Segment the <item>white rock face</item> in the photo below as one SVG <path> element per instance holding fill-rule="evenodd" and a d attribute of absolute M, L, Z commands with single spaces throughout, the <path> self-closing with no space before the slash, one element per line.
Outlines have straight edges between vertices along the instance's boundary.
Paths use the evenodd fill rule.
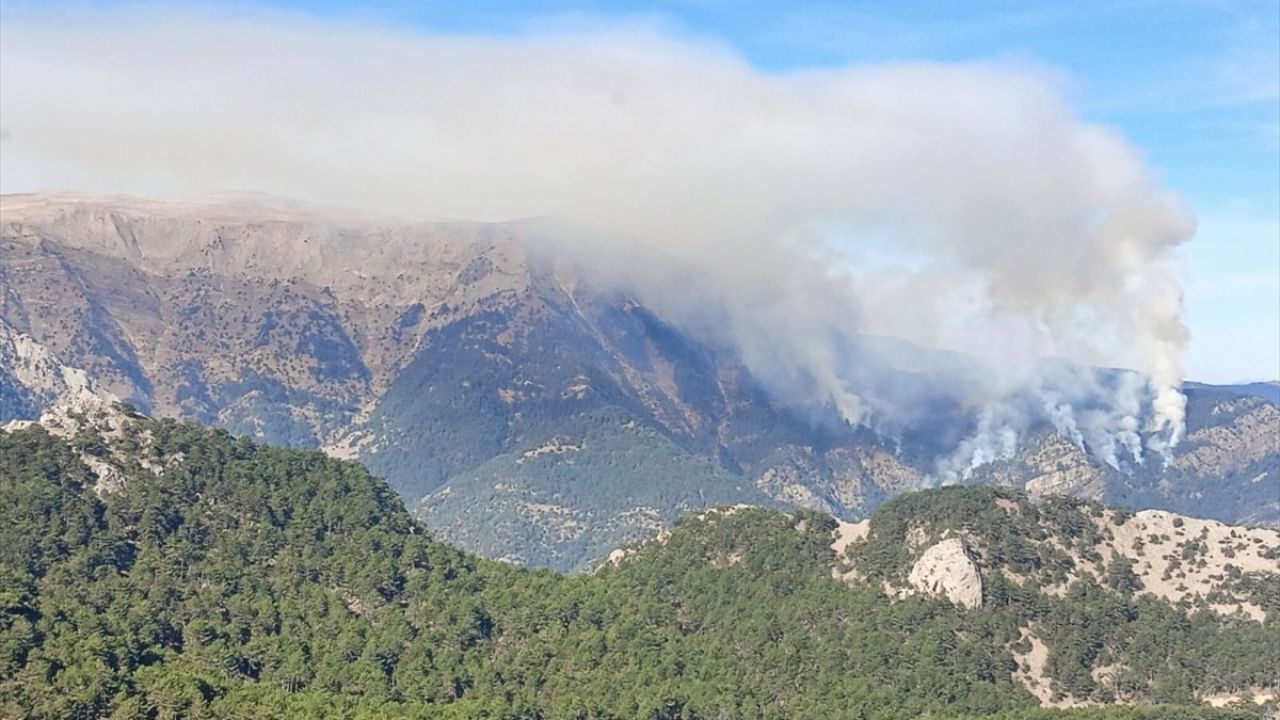
<path fill-rule="evenodd" d="M 10 384 L 9 391 L 18 393 L 0 401 L 16 403 L 6 415 L 15 411 L 38 412 L 39 418 L 12 419 L 0 426 L 0 432 L 14 432 L 39 424 L 56 437 L 71 438 L 86 427 L 96 429 L 108 439 L 118 439 L 130 420 L 117 405 L 119 401 L 115 395 L 99 387 L 84 370 L 63 364 L 55 354 L 27 334 L 18 332 L 0 319 L 0 370 Z M 103 457 L 81 452 L 80 458 L 94 478 L 93 489 L 100 497 L 119 491 L 125 486 L 125 476 L 112 451 Z"/>
<path fill-rule="evenodd" d="M 934 597 L 941 596 L 958 606 L 972 608 L 980 606 L 982 602 L 982 581 L 978 569 L 967 553 L 962 542 L 954 537 L 939 542 L 928 548 L 916 562 L 908 577 L 908 583 L 917 591 Z"/>
<path fill-rule="evenodd" d="M 125 487 L 125 476 L 119 468 L 111 463 L 95 457 L 82 454 L 81 459 L 97 478 L 94 484 L 94 491 L 100 497 L 118 492 Z"/>
<path fill-rule="evenodd" d="M 6 323 L 0 320 L 0 365 L 42 410 L 55 405 L 86 405 L 96 406 L 104 402 L 115 402 L 117 398 L 97 387 L 84 370 L 65 365 L 50 351 L 27 334 L 17 332 Z"/>
<path fill-rule="evenodd" d="M 125 475 L 120 464 L 126 460 L 110 445 L 121 438 L 131 419 L 109 399 L 114 396 L 87 391 L 88 386 L 82 386 L 86 393 L 73 395 L 44 410 L 38 420 L 13 420 L 0 427 L 1 432 L 18 432 L 38 423 L 52 435 L 66 439 L 74 438 L 82 429 L 95 429 L 108 441 L 109 451 L 104 455 L 100 456 L 81 451 L 80 458 L 94 478 L 93 489 L 99 497 L 118 492 L 125 487 Z M 155 463 L 148 460 L 142 464 L 157 474 L 162 474 L 163 467 L 157 472 Z M 150 442 L 149 434 L 141 439 Z M 181 462 L 180 457 L 172 462 Z"/>

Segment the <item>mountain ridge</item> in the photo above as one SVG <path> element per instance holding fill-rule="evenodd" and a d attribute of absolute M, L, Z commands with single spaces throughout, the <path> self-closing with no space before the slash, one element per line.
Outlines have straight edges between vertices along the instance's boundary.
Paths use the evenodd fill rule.
<path fill-rule="evenodd" d="M 91 197 L 6 196 L 0 200 L 0 320 L 103 388 L 150 413 L 192 419 L 277 444 L 323 448 L 340 457 L 359 458 L 464 545 L 479 550 L 486 515 L 520 518 L 483 543 L 486 553 L 564 568 L 587 568 L 617 541 L 643 537 L 655 510 L 661 524 L 692 508 L 686 499 L 639 500 L 679 476 L 701 478 L 732 491 L 717 501 L 768 501 L 823 509 L 855 521 L 895 494 L 935 482 L 938 460 L 974 426 L 973 414 L 945 399 L 926 408 L 919 427 L 899 438 L 783 404 L 729 349 L 677 327 L 596 271 L 563 255 L 547 223 L 396 222 L 259 203 L 247 209 L 233 200 L 191 205 Z M 1167 469 L 1154 460 L 1125 474 L 1099 463 L 1048 427 L 1032 429 L 1015 457 L 978 468 L 968 481 L 1012 485 L 1037 493 L 1062 492 L 1138 507 L 1160 507 L 1258 523 L 1280 523 L 1280 417 L 1267 401 L 1213 388 L 1189 386 L 1190 434 Z M 578 537 L 551 538 L 541 516 L 523 505 L 566 507 L 556 476 L 588 472 L 608 481 L 594 485 L 607 500 L 584 524 L 629 529 L 583 546 Z M 669 459 L 659 466 L 613 467 L 597 447 L 652 448 Z M 582 446 L 589 429 L 596 437 L 584 449 L 517 463 L 524 454 L 554 444 Z M 919 372 L 900 378 L 904 393 L 957 380 Z M 422 503 L 445 490 L 469 502 Z"/>

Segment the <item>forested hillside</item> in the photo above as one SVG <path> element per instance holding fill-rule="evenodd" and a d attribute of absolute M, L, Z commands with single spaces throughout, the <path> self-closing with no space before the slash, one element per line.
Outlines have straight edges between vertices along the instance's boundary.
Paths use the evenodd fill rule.
<path fill-rule="evenodd" d="M 832 551 L 841 529 L 828 514 L 743 508 L 687 516 L 659 539 L 629 547 L 593 574 L 566 576 L 477 559 L 439 542 L 407 513 L 396 494 L 356 463 L 333 460 L 318 452 L 269 448 L 198 426 L 119 415 L 97 423 L 71 416 L 55 435 L 39 424 L 0 435 L 0 676 L 0 716 L 20 718 L 322 718 L 915 718 L 919 717 L 1246 718 L 1256 710 L 1211 710 L 1197 705 L 1208 698 L 1275 691 L 1280 657 L 1274 576 L 1246 575 L 1219 592 L 1258 599 L 1265 621 L 1143 595 L 1121 567 L 1100 580 L 1076 568 L 1072 558 L 1093 547 L 1100 508 L 1071 500 L 1035 505 L 1011 491 L 965 488 L 908 495 L 881 508 L 860 538 Z M 982 574 L 981 602 L 972 607 L 897 588 L 922 548 L 943 538 L 964 538 Z M 1046 647 L 1050 702 L 1180 704 L 1183 708 L 1041 711 L 1024 673 L 1028 627 Z M 1047 589 L 1071 575 L 1061 593 Z"/>

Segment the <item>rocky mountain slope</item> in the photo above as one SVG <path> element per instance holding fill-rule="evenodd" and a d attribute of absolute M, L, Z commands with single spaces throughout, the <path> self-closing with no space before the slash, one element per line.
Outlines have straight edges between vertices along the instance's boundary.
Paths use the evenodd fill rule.
<path fill-rule="evenodd" d="M 949 488 L 900 495 L 857 525 L 808 509 L 789 514 L 738 505 L 688 515 L 653 540 L 627 546 L 591 575 L 565 576 L 480 560 L 434 540 L 387 487 L 358 466 L 311 451 L 272 449 L 193 425 L 146 419 L 122 406 L 100 405 L 0 431 L 0 501 L 13 515 L 0 529 L 0 647 L 0 714 L 9 717 L 401 717 L 905 718 L 1256 718 L 1273 708 L 1280 664 L 1280 534 L 1149 512 L 1133 514 L 1066 497 L 1034 502 L 1018 491 L 985 487 Z M 1080 713 L 1031 714 L 1035 706 L 1107 706 Z M 1204 705 L 1229 703 L 1237 709 L 1216 712 Z"/>
<path fill-rule="evenodd" d="M 9 420 L 38 417 L 46 408 L 87 402 L 116 400 L 114 396 L 100 389 L 85 371 L 65 365 L 45 347 L 28 335 L 18 333 L 0 319 L 0 424 Z"/>
<path fill-rule="evenodd" d="M 833 547 L 839 560 L 832 574 L 848 583 L 879 583 L 890 596 L 905 597 L 916 594 L 944 598 L 957 606 L 976 608 L 1007 602 L 1028 590 L 1073 604 L 1071 622 L 1089 622 L 1090 587 L 1138 600 L 1162 601 L 1187 610 L 1226 618 L 1267 622 L 1280 610 L 1280 531 L 1239 527 L 1153 510 L 1132 513 L 1060 497 L 1034 503 L 1025 496 L 987 487 L 903 496 L 882 507 L 870 522 L 838 525 Z M 1018 629 L 1016 677 L 1045 705 L 1073 706 L 1100 696 L 1124 699 L 1132 690 L 1132 668 L 1117 660 L 1102 642 L 1068 662 L 1047 638 L 1063 631 L 1052 614 L 1032 618 Z M 1274 687 L 1237 688 L 1212 695 L 1215 703 L 1238 699 L 1270 700 L 1276 696 Z"/>
<path fill-rule="evenodd" d="M 84 372 L 100 391 L 126 399 L 145 412 L 196 420 L 273 443 L 324 448 L 334 456 L 361 459 L 453 540 L 492 556 L 563 568 L 586 568 L 616 543 L 645 536 L 690 508 L 728 502 L 815 507 L 854 521 L 887 498 L 931 483 L 937 460 L 971 429 L 975 418 L 964 408 L 940 406 L 914 434 L 892 438 L 787 406 L 772 396 L 729 350 L 678 328 L 558 250 L 555 228 L 543 223 L 390 222 L 263 198 L 232 197 L 180 203 L 104 197 L 37 195 L 0 198 L 0 323 L 6 338 L 22 337 L 24 357 L 37 353 Z M 1032 434 L 1012 460 L 980 468 L 970 480 L 1014 486 L 1035 494 L 1066 493 L 1128 506 L 1170 509 L 1230 521 L 1270 524 L 1280 521 L 1280 412 L 1264 399 L 1210 387 L 1190 388 L 1190 435 L 1167 468 L 1154 461 L 1127 474 L 1098 463 L 1045 427 Z M 54 394 L 18 376 L 18 362 L 5 360 L 0 378 L 0 417 L 34 417 Z M 903 383 L 946 382 L 920 375 Z"/>

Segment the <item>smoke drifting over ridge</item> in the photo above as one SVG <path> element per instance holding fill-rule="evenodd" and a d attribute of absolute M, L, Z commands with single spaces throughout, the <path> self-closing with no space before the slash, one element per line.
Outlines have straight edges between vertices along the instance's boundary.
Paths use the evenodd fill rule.
<path fill-rule="evenodd" d="M 923 413 L 914 394 L 887 390 L 887 379 L 918 362 L 867 342 L 866 336 L 893 336 L 966 355 L 963 388 L 949 391 L 979 414 L 976 433 L 938 467 L 940 480 L 963 475 L 975 464 L 1008 456 L 1021 432 L 1046 421 L 1111 465 L 1142 461 L 1144 448 L 1163 453 L 1182 434 L 1181 356 L 1186 341 L 1174 251 L 1195 229 L 1178 199 L 1160 190 L 1137 153 L 1114 133 L 1076 118 L 1047 72 L 1007 63 L 899 64 L 771 74 L 759 72 L 722 47 L 634 27 L 505 38 L 432 36 L 367 27 L 355 30 L 297 17 L 142 13 L 135 11 L 85 18 L 80 25 L 38 14 L 5 21 L 0 79 L 6 132 L 0 187 L 7 192 L 49 187 L 161 195 L 249 189 L 409 216 L 435 215 L 490 221 L 550 214 L 636 237 L 655 252 L 638 258 L 598 238 L 575 243 L 582 257 L 625 271 L 623 280 L 668 317 L 730 343 L 781 398 L 802 406 L 829 406 L 850 422 L 902 427 Z M 1141 374 L 1109 379 L 1079 366 L 1129 367 Z"/>

